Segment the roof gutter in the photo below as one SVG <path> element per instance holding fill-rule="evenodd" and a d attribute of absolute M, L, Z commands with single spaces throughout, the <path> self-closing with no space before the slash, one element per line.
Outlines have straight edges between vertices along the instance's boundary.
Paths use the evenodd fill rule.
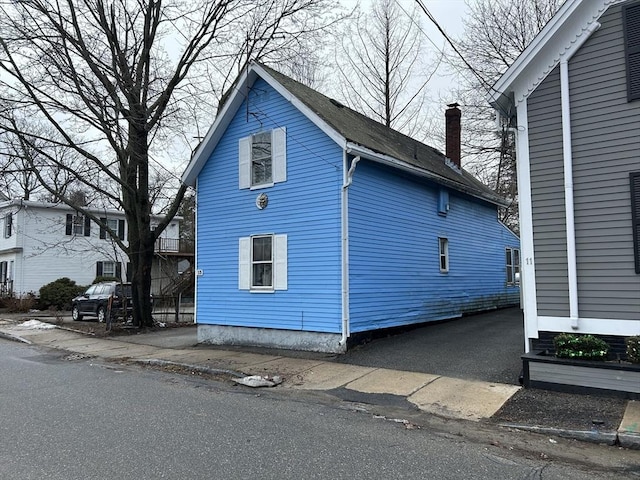
<path fill-rule="evenodd" d="M 357 156 L 352 160 L 350 168 L 347 150 L 343 150 L 343 183 L 341 189 L 341 226 L 342 234 L 341 238 L 342 258 L 341 274 L 342 278 L 342 335 L 338 345 L 346 348 L 346 344 L 347 340 L 350 335 L 349 296 L 350 292 L 349 285 L 349 239 L 348 216 L 348 189 L 352 182 L 355 169 L 361 157 Z"/>
<path fill-rule="evenodd" d="M 361 156 L 379 163 L 393 167 L 436 182 L 479 199 L 501 206 L 505 207 L 510 204 L 496 197 L 485 196 L 474 192 L 467 188 L 462 184 L 451 180 L 447 178 L 424 169 L 414 166 L 390 156 L 379 153 L 352 142 L 347 142 L 346 147 L 347 153 L 357 156 Z"/>

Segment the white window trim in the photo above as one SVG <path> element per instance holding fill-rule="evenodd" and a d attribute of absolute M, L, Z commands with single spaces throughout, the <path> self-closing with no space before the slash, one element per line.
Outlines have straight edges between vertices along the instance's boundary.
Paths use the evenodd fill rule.
<path fill-rule="evenodd" d="M 250 286 L 251 290 L 260 291 L 274 291 L 274 285 L 275 270 L 274 235 L 256 235 L 251 237 L 250 248 L 251 248 L 250 257 L 250 263 L 251 267 L 250 276 Z M 254 260 L 254 255 L 253 248 L 255 239 L 266 238 L 270 239 L 271 247 L 271 251 L 270 260 L 262 261 L 258 261 Z M 263 264 L 266 265 L 271 265 L 271 285 L 256 285 L 254 281 L 254 266 Z"/>
<path fill-rule="evenodd" d="M 449 264 L 449 242 L 447 237 L 438 237 L 438 256 L 439 268 L 441 273 L 448 273 L 450 265 Z M 445 268 L 442 267 L 442 262 L 443 256 L 445 261 Z"/>
<path fill-rule="evenodd" d="M 247 189 L 254 190 L 272 187 L 275 184 L 287 181 L 286 148 L 286 127 L 275 128 L 271 132 L 271 158 L 272 182 L 256 185 L 252 185 L 252 135 L 239 139 L 239 189 Z"/>
<path fill-rule="evenodd" d="M 288 289 L 288 267 L 287 248 L 288 242 L 286 234 L 258 234 L 248 237 L 243 237 L 239 238 L 239 257 L 238 286 L 239 290 L 244 290 L 254 293 L 272 293 L 276 291 Z M 266 236 L 272 236 L 272 286 L 268 287 L 256 287 L 252 286 L 252 238 Z"/>

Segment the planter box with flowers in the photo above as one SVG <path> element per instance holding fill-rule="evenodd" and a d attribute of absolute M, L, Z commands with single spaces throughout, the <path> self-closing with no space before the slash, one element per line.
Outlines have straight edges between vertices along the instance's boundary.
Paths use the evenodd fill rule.
<path fill-rule="evenodd" d="M 573 392 L 617 394 L 632 399 L 640 399 L 640 336 L 627 338 L 627 361 L 607 359 L 608 345 L 603 341 L 590 335 L 560 334 L 554 338 L 555 355 L 547 351 L 523 354 L 523 383 L 526 388 L 537 388 Z"/>

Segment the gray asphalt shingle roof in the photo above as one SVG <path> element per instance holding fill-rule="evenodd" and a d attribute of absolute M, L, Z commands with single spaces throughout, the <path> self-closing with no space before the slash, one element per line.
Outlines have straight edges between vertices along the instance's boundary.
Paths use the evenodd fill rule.
<path fill-rule="evenodd" d="M 457 171 L 445 164 L 445 155 L 438 150 L 390 128 L 353 110 L 305 85 L 294 80 L 267 66 L 260 64 L 261 67 L 288 91 L 303 103 L 339 134 L 351 142 L 383 155 L 396 159 L 420 170 L 437 182 L 496 204 L 505 204 L 503 199 L 465 170 Z"/>

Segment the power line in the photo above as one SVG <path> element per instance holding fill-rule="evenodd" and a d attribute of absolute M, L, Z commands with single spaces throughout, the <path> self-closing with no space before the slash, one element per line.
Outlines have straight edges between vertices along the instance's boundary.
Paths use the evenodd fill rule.
<path fill-rule="evenodd" d="M 510 100 L 504 93 L 499 91 L 492 86 L 467 60 L 444 30 L 439 23 L 424 4 L 422 0 L 415 0 L 418 5 L 428 18 L 435 26 L 449 44 L 456 54 L 476 77 L 480 82 L 488 91 L 492 91 Z M 498 103 L 497 107 L 506 118 L 510 117 L 509 112 L 504 111 Z"/>

